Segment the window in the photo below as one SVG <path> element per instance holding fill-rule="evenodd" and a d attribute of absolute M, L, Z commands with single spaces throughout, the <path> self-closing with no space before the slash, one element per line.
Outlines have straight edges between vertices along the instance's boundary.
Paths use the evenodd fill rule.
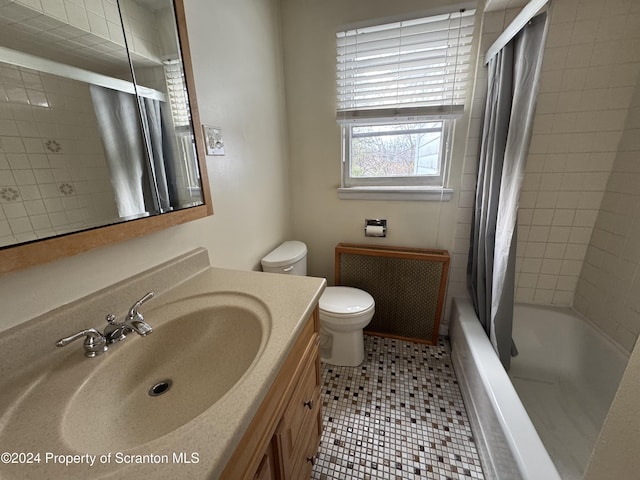
<path fill-rule="evenodd" d="M 400 178 L 404 185 L 443 185 L 442 153 L 445 149 L 444 145 L 449 125 L 445 120 L 430 121 L 425 120 L 419 122 L 372 124 L 357 123 L 345 127 L 345 157 L 349 159 L 345 164 L 343 181 L 346 187 L 362 185 L 397 185 Z"/>
<path fill-rule="evenodd" d="M 474 15 L 475 11 L 471 10 L 376 26 L 337 32 L 337 119 L 342 126 L 343 150 L 342 190 L 357 187 L 378 187 L 382 189 L 390 187 L 445 187 L 447 164 L 455 119 L 462 115 L 470 58 Z"/>
<path fill-rule="evenodd" d="M 181 59 L 163 61 L 164 72 L 171 115 L 174 126 L 174 131 L 180 158 L 185 159 L 182 163 L 185 186 L 193 197 L 199 197 L 201 188 L 194 134 L 192 128 L 187 89 Z"/>

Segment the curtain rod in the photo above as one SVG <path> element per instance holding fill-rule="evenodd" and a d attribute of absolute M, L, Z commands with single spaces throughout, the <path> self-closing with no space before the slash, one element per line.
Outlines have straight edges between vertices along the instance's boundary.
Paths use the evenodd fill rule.
<path fill-rule="evenodd" d="M 505 46 L 517 35 L 520 31 L 550 0 L 531 0 L 514 19 L 510 24 L 496 40 L 493 44 L 487 51 L 485 55 L 485 65 Z"/>
<path fill-rule="evenodd" d="M 8 63 L 16 66 L 28 68 L 55 75 L 120 91 L 131 94 L 135 94 L 137 89 L 138 95 L 162 101 L 166 101 L 166 95 L 159 91 L 139 85 L 134 86 L 132 82 L 104 75 L 36 56 L 4 47 L 0 47 L 0 62 Z"/>

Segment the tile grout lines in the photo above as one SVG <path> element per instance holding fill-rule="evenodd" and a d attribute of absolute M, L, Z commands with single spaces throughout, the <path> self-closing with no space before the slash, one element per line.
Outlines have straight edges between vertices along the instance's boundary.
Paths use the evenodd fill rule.
<path fill-rule="evenodd" d="M 365 336 L 365 360 L 360 367 L 338 367 L 322 363 L 322 393 L 324 429 L 316 462 L 312 472 L 312 480 L 465 479 L 484 479 L 472 432 L 452 365 L 446 340 L 441 338 L 438 345 L 431 346 L 393 339 Z"/>

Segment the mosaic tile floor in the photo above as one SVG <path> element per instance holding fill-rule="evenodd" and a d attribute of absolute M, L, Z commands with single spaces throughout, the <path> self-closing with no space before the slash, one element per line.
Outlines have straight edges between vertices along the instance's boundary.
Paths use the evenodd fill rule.
<path fill-rule="evenodd" d="M 324 429 L 316 463 L 311 474 L 313 480 L 470 479 L 484 479 L 472 433 L 452 365 L 446 340 L 441 339 L 438 346 L 429 346 L 403 341 L 370 336 L 365 336 L 365 362 L 359 367 L 339 367 L 322 364 L 322 394 Z"/>

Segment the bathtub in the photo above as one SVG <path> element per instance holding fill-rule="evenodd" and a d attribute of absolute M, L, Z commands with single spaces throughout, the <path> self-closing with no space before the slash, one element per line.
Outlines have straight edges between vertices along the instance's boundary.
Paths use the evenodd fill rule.
<path fill-rule="evenodd" d="M 487 478 L 498 479 L 580 479 L 627 362 L 626 354 L 570 309 L 515 305 L 513 335 L 520 354 L 512 359 L 509 375 L 503 369 L 476 316 L 470 300 L 456 297 L 453 302 L 449 331 L 453 364 L 459 381 Z"/>

